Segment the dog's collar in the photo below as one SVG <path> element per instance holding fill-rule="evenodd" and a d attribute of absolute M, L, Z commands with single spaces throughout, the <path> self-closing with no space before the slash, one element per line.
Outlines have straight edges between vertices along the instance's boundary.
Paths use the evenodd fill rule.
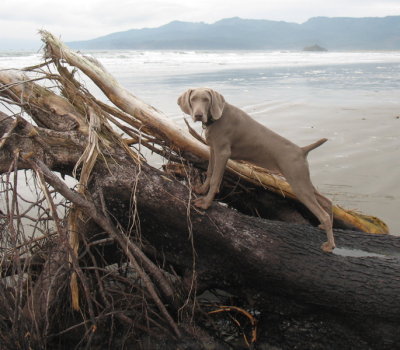
<path fill-rule="evenodd" d="M 211 115 L 209 116 L 211 117 L 207 118 L 207 122 L 206 123 L 202 122 L 202 128 L 205 129 L 209 126 L 213 124 L 215 121 Z"/>

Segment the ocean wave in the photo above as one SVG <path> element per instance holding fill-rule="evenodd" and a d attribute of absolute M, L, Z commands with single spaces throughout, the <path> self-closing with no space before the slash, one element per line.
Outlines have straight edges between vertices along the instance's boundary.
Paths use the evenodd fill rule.
<path fill-rule="evenodd" d="M 166 50 L 100 50 L 96 51 L 83 51 L 84 54 L 89 54 L 101 61 L 104 66 L 116 66 L 125 64 L 142 66 L 144 64 L 159 71 L 163 69 L 167 70 L 173 67 L 182 70 L 197 69 L 201 71 L 208 70 L 247 68 L 256 68 L 263 67 L 267 68 L 338 65 L 373 63 L 400 63 L 400 51 L 380 52 L 324 52 L 320 53 L 296 51 L 238 51 Z M 16 63 L 31 65 L 30 60 L 37 61 L 42 54 L 32 52 L 14 51 L 0 51 L 0 60 L 4 63 L 9 60 L 18 59 Z"/>

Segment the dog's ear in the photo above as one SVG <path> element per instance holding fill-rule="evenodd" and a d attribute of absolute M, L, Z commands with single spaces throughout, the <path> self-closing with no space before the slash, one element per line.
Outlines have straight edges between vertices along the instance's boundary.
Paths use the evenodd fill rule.
<path fill-rule="evenodd" d="M 208 89 L 209 94 L 210 92 L 211 97 L 211 101 L 210 112 L 214 120 L 218 120 L 221 116 L 225 105 L 225 100 L 223 96 L 217 92 L 211 89 Z"/>
<path fill-rule="evenodd" d="M 190 96 L 193 90 L 191 89 L 189 89 L 185 92 L 178 98 L 177 103 L 180 107 L 183 112 L 189 115 L 192 115 L 192 110 L 190 102 Z"/>

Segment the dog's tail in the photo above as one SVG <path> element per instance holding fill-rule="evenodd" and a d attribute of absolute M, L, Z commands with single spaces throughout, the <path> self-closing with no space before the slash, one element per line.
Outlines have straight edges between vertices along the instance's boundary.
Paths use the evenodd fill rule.
<path fill-rule="evenodd" d="M 302 147 L 301 147 L 305 155 L 306 155 L 312 150 L 318 147 L 327 141 L 329 139 L 323 138 L 309 145 Z"/>

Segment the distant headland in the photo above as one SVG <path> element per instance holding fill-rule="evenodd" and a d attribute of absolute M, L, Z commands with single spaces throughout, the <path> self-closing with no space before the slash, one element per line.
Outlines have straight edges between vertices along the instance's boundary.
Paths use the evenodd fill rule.
<path fill-rule="evenodd" d="M 210 50 L 218 49 L 223 50 L 269 50 L 278 49 L 299 50 L 316 45 L 334 50 L 400 50 L 400 16 L 390 16 L 386 17 L 353 18 L 339 17 L 335 18 L 325 17 L 315 17 L 301 24 L 279 21 L 244 19 L 238 17 L 223 19 L 212 24 L 174 21 L 157 28 L 134 29 L 122 32 L 117 32 L 90 40 L 71 42 L 67 44 L 76 49 L 126 49 L 155 50 L 163 49 Z"/>

